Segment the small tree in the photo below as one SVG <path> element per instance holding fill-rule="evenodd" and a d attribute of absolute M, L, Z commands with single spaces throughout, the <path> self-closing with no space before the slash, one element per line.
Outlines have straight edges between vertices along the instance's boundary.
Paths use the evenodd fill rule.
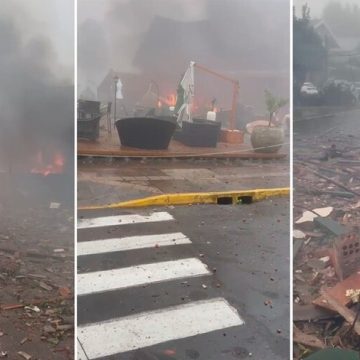
<path fill-rule="evenodd" d="M 266 90 L 265 91 L 265 100 L 267 109 L 269 116 L 269 127 L 271 126 L 272 120 L 274 115 L 277 111 L 288 103 L 288 100 L 283 98 L 278 98 L 273 95 L 270 91 Z"/>

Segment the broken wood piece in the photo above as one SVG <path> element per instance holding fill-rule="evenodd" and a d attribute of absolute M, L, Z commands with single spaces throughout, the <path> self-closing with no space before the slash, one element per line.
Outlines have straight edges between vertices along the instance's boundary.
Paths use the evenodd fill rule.
<path fill-rule="evenodd" d="M 20 356 L 27 360 L 31 360 L 32 359 L 31 355 L 28 354 L 28 353 L 21 351 L 19 351 L 18 354 Z"/>
<path fill-rule="evenodd" d="M 322 174 L 318 172 L 311 169 L 312 172 L 319 177 L 324 179 L 333 184 L 347 191 L 348 192 L 358 196 L 360 196 L 360 193 L 355 191 L 344 185 Z"/>
<path fill-rule="evenodd" d="M 329 195 L 335 197 L 349 198 L 353 198 L 355 196 L 353 193 L 342 191 L 335 191 L 317 190 L 312 190 L 308 192 L 312 194 L 313 195 Z"/>
<path fill-rule="evenodd" d="M 360 336 L 360 322 L 357 320 L 356 315 L 353 311 L 348 308 L 340 303 L 333 297 L 331 296 L 327 290 L 323 289 L 321 291 L 322 295 L 329 305 L 346 320 L 349 324 L 354 326 L 353 327 L 354 331 Z"/>
<path fill-rule="evenodd" d="M 49 291 L 53 290 L 53 288 L 45 283 L 45 282 L 40 281 L 39 283 L 39 287 L 40 287 L 45 290 L 48 291 Z"/>
<path fill-rule="evenodd" d="M 352 289 L 357 289 L 360 283 L 360 272 L 357 272 L 352 275 L 344 280 L 333 287 L 327 289 L 327 292 L 342 305 L 345 306 L 349 305 L 351 302 L 351 298 L 346 295 L 347 290 Z M 322 295 L 313 301 L 313 304 L 330 310 L 335 311 L 326 301 Z"/>
<path fill-rule="evenodd" d="M 322 349 L 326 348 L 325 344 L 319 339 L 316 336 L 312 335 L 306 334 L 294 325 L 293 326 L 293 341 L 300 344 L 314 348 Z"/>
<path fill-rule="evenodd" d="M 23 308 L 26 306 L 33 305 L 39 305 L 53 303 L 59 302 L 64 300 L 64 297 L 52 297 L 54 298 L 38 300 L 30 302 L 27 302 L 23 304 L 14 304 L 4 305 L 0 305 L 0 309 L 3 310 L 11 310 Z M 68 297 L 71 298 L 73 297 Z"/>
<path fill-rule="evenodd" d="M 10 310 L 19 309 L 25 307 L 25 304 L 11 304 L 7 305 L 1 305 L 0 308 L 2 310 Z"/>
<path fill-rule="evenodd" d="M 26 252 L 21 252 L 21 255 L 28 257 L 40 258 L 44 259 L 45 258 L 49 258 L 64 261 L 64 258 L 68 257 L 71 258 L 68 256 L 63 256 L 48 254 L 39 253 L 34 251 L 24 251 Z M 18 252 L 18 250 L 6 247 L 0 247 L 0 251 L 7 253 L 14 254 Z"/>
<path fill-rule="evenodd" d="M 26 336 L 25 338 L 23 338 L 20 342 L 21 346 L 22 345 L 29 340 L 28 339 Z"/>
<path fill-rule="evenodd" d="M 293 321 L 298 322 L 305 322 L 323 320 L 328 319 L 332 319 L 337 316 L 334 313 L 324 309 L 316 306 L 312 304 L 301 305 L 294 303 L 293 308 Z"/>

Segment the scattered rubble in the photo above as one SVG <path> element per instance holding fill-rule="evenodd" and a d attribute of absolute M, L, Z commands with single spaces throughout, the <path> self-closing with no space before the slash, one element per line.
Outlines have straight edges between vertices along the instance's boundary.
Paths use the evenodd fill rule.
<path fill-rule="evenodd" d="M 359 359 L 352 354 L 360 351 L 360 306 L 359 302 L 360 284 L 360 166 L 360 155 L 359 136 L 348 134 L 339 127 L 335 127 L 320 134 L 316 133 L 295 140 L 294 163 L 294 247 L 294 360 L 306 359 L 310 360 L 340 358 L 327 352 L 329 347 L 337 351 L 348 351 L 340 354 L 342 359 Z M 317 154 L 326 154 L 326 156 L 317 156 Z"/>
<path fill-rule="evenodd" d="M 54 211 L 48 211 L 48 203 L 29 204 L 25 202 L 20 206 L 9 207 L 8 211 L 1 214 L 0 259 L 0 358 L 34 360 L 39 359 L 70 360 L 74 359 L 73 339 L 74 335 L 73 275 L 74 271 L 73 228 L 73 208 L 64 206 Z M 61 252 L 53 251 L 62 248 Z M 8 207 L 8 202 L 3 204 Z"/>

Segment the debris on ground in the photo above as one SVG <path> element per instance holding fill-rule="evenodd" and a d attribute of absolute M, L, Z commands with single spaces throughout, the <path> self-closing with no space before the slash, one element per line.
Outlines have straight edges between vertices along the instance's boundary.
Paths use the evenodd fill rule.
<path fill-rule="evenodd" d="M 360 165 L 360 136 L 348 134 L 337 126 L 327 131 L 319 132 L 295 139 L 294 164 L 294 244 L 294 293 L 294 360 L 305 359 L 310 360 L 325 359 L 359 359 L 356 355 L 360 350 L 360 306 L 359 302 L 360 288 Z"/>
<path fill-rule="evenodd" d="M 73 240 L 74 236 L 73 223 L 73 210 L 72 205 L 59 208 L 49 211 L 49 203 L 42 200 L 38 202 L 22 200 L 19 207 L 20 200 L 15 204 L 13 195 L 10 199 L 0 198 L 0 202 L 8 211 L 1 213 L 0 242 L 0 339 L 0 358 L 33 360 L 40 359 L 69 360 L 74 359 L 73 339 L 74 335 L 74 308 L 73 292 L 74 257 Z"/>

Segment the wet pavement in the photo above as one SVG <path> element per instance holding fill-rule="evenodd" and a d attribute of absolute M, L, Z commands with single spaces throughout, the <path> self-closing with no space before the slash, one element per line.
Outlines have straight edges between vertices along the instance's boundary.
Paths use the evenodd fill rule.
<path fill-rule="evenodd" d="M 289 359 L 289 199 L 279 198 L 242 206 L 223 205 L 164 207 L 155 209 L 80 211 L 78 226 L 78 321 L 79 359 L 185 359 L 266 359 L 276 360 Z M 129 192 L 136 193 L 130 186 L 141 176 L 147 176 L 142 185 L 148 188 L 143 193 L 167 191 L 157 181 L 171 182 L 171 177 L 178 177 L 178 192 L 188 187 L 192 190 L 222 189 L 225 183 L 231 190 L 235 187 L 250 188 L 287 185 L 286 164 L 229 163 L 215 166 L 210 164 L 166 163 L 152 164 L 137 164 L 133 166 L 104 166 L 98 170 L 97 181 L 79 183 L 81 201 L 92 204 L 101 201 L 110 202 L 114 197 L 122 199 L 129 194 L 117 194 L 114 190 L 129 180 Z M 206 183 L 206 179 L 220 180 L 222 175 L 229 178 L 223 182 Z M 112 173 L 111 184 L 105 184 L 105 174 Z M 164 176 L 170 179 L 150 180 L 150 176 Z M 80 168 L 80 178 L 90 170 Z M 86 191 L 84 185 L 90 185 L 92 191 Z M 96 167 L 90 163 L 91 173 Z"/>
<path fill-rule="evenodd" d="M 78 206 L 111 203 L 167 193 L 194 192 L 224 191 L 243 190 L 263 188 L 289 187 L 289 171 L 288 160 L 276 161 L 263 161 L 209 160 L 132 160 L 128 161 L 112 159 L 85 158 L 78 161 Z"/>

